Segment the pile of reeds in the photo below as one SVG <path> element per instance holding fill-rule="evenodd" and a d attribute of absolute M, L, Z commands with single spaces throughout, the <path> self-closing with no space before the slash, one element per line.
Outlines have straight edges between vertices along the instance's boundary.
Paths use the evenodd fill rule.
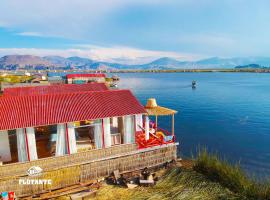
<path fill-rule="evenodd" d="M 175 167 L 166 171 L 161 177 L 157 184 L 153 187 L 140 187 L 133 189 L 122 188 L 115 186 L 103 186 L 98 193 L 96 199 L 101 200 L 111 200 L 115 199 L 119 200 L 130 199 L 137 199 L 141 200 L 148 199 L 162 200 L 181 199 L 188 200 L 193 199 L 214 200 L 218 199 L 251 200 L 270 200 L 270 183 L 261 183 L 247 176 L 238 164 L 232 165 L 228 162 L 215 154 L 210 154 L 205 150 L 201 150 L 198 154 L 197 158 L 194 161 L 194 165 L 192 169 L 186 169 L 178 167 Z"/>
<path fill-rule="evenodd" d="M 96 199 L 101 200 L 124 200 L 128 199 L 132 200 L 135 199 L 142 200 L 146 199 L 161 200 L 168 200 L 181 199 L 185 200 L 196 199 L 200 199 L 204 200 L 211 199 L 243 199 L 243 198 L 232 192 L 219 184 L 220 183 L 210 181 L 203 175 L 192 170 L 182 169 L 178 167 L 174 167 L 165 173 L 154 187 L 138 187 L 134 189 L 121 188 L 116 186 L 103 186 L 98 192 Z"/>

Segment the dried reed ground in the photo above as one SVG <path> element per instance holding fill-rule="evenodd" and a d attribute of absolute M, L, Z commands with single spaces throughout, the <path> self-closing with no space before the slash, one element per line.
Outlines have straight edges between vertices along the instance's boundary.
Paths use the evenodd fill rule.
<path fill-rule="evenodd" d="M 270 183 L 260 183 L 253 180 L 246 176 L 245 174 L 238 165 L 232 165 L 221 159 L 217 155 L 209 154 L 204 150 L 198 153 L 198 156 L 192 165 L 190 161 L 185 164 L 186 168 L 176 166 L 167 170 L 162 170 L 157 173 L 160 179 L 155 187 L 138 187 L 134 189 L 121 188 L 117 186 L 105 185 L 105 184 L 99 189 L 95 198 L 97 200 L 173 200 L 177 199 L 186 200 L 252 200 L 270 200 Z"/>
<path fill-rule="evenodd" d="M 146 199 L 153 200 L 162 200 L 181 199 L 185 200 L 198 199 L 212 200 L 217 199 L 242 199 L 244 198 L 235 194 L 218 183 L 210 181 L 203 175 L 194 171 L 195 170 L 182 169 L 178 167 L 174 167 L 166 172 L 154 187 L 140 187 L 133 189 L 120 188 L 116 186 L 103 186 L 98 192 L 96 198 L 98 200 L 134 200 L 142 200 Z"/>
<path fill-rule="evenodd" d="M 131 189 L 120 188 L 115 186 L 104 186 L 98 192 L 96 199 L 99 200 L 122 200 L 135 199 L 142 200 L 146 199 L 159 200 L 172 200 L 177 199 L 190 200 L 194 199 L 205 200 L 222 200 L 220 199 L 228 200 L 232 199 L 236 200 L 270 200 L 270 183 L 266 182 L 264 183 L 258 182 L 248 177 L 238 165 L 232 165 L 215 154 L 210 154 L 204 149 L 199 152 L 193 166 L 186 168 L 174 167 L 164 172 L 161 176 L 161 180 L 153 187 L 139 187 L 131 190 Z"/>

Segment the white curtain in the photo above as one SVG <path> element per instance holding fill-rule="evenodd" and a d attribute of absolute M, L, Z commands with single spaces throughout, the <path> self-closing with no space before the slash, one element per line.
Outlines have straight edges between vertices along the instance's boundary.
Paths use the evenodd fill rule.
<path fill-rule="evenodd" d="M 102 124 L 100 123 L 96 123 L 94 127 L 94 137 L 96 149 L 101 149 L 102 147 Z"/>
<path fill-rule="evenodd" d="M 134 123 L 134 116 L 130 115 L 128 116 L 124 116 L 124 143 L 127 144 L 134 143 L 135 141 L 135 132 L 134 128 L 135 130 Z"/>
<path fill-rule="evenodd" d="M 1 161 L 3 162 L 7 162 L 12 160 L 11 157 L 10 147 L 9 142 L 8 131 L 0 131 L 0 163 Z"/>
<path fill-rule="evenodd" d="M 23 162 L 28 161 L 27 149 L 26 144 L 26 140 L 25 138 L 24 129 L 22 128 L 18 129 L 16 129 L 17 143 L 18 159 L 19 162 Z"/>
<path fill-rule="evenodd" d="M 110 118 L 104 118 L 103 121 L 104 137 L 105 147 L 108 148 L 106 147 L 111 147 L 111 137 L 110 122 Z"/>
<path fill-rule="evenodd" d="M 77 149 L 76 140 L 75 132 L 74 123 L 67 123 L 68 133 L 69 142 L 70 154 L 77 153 Z"/>
<path fill-rule="evenodd" d="M 113 117 L 112 120 L 112 126 L 114 127 L 118 127 L 118 117 Z"/>
<path fill-rule="evenodd" d="M 143 121 L 142 114 L 137 114 L 136 117 L 136 131 L 141 131 L 143 130 L 139 127 L 143 127 Z"/>
<path fill-rule="evenodd" d="M 28 141 L 29 153 L 30 161 L 35 160 L 39 159 L 38 158 L 36 146 L 36 144 L 35 131 L 33 127 L 29 127 L 31 128 L 26 128 L 27 140 Z"/>
<path fill-rule="evenodd" d="M 149 117 L 147 116 L 145 116 L 145 139 L 148 140 L 149 140 L 149 130 L 150 132 L 149 125 Z"/>
<path fill-rule="evenodd" d="M 66 135 L 66 129 L 65 124 L 57 124 L 57 132 L 56 147 L 56 151 L 55 156 L 61 156 L 66 154 L 67 153 L 66 146 L 66 138 L 65 133 Z"/>

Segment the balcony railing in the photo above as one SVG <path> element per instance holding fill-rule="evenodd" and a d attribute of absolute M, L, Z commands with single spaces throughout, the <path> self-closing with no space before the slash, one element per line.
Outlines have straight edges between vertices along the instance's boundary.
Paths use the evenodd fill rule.
<path fill-rule="evenodd" d="M 144 148 L 146 148 L 161 145 L 165 144 L 174 143 L 175 141 L 175 136 L 173 135 L 168 131 L 161 128 L 157 128 L 155 132 L 156 133 L 150 133 L 150 135 L 149 140 L 146 140 L 145 133 L 146 132 L 142 131 L 136 132 L 136 142 L 138 146 L 139 149 Z"/>

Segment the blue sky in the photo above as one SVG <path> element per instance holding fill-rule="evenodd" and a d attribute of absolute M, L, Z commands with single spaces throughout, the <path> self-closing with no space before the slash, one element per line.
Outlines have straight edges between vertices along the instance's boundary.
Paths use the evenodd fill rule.
<path fill-rule="evenodd" d="M 1 2 L 0 11 L 0 55 L 13 54 L 55 55 L 66 56 L 79 56 L 108 61 L 117 61 L 125 63 L 141 63 L 165 56 L 176 58 L 180 60 L 194 60 L 202 58 L 215 56 L 224 57 L 253 56 L 270 56 L 270 28 L 269 24 L 270 18 L 270 2 L 266 0 L 160 0 L 51 0 L 9 0 Z"/>

